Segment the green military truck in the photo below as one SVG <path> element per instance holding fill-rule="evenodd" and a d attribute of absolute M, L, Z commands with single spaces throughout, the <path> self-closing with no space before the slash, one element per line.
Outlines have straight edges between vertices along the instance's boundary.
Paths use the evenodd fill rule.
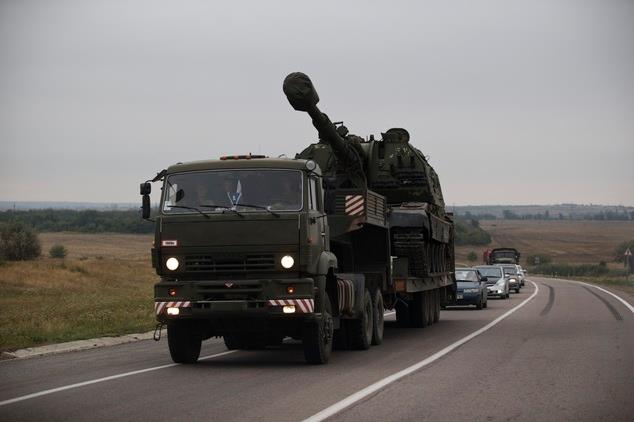
<path fill-rule="evenodd" d="M 517 249 L 513 248 L 508 248 L 496 248 L 490 251 L 487 258 L 487 264 L 491 265 L 498 264 L 520 264 L 520 253 Z"/>
<path fill-rule="evenodd" d="M 286 336 L 302 341 L 306 362 L 317 364 L 327 363 L 333 346 L 364 350 L 383 341 L 384 309 L 395 309 L 398 322 L 403 326 L 422 327 L 438 321 L 441 302 L 453 300 L 455 290 L 453 247 L 453 222 L 450 214 L 445 213 L 438 177 L 421 152 L 409 145 L 409 136 L 404 129 L 390 129 L 378 140 L 365 140 L 347 133 L 347 128 L 333 124 L 316 106 L 319 99 L 309 77 L 297 72 L 286 77 L 283 89 L 294 109 L 309 113 L 320 139 L 292 159 L 248 155 L 226 156 L 219 159 L 175 164 L 141 185 L 143 218 L 149 218 L 151 182 L 162 182 L 160 209 L 155 218 L 155 238 L 151 261 L 160 279 L 155 285 L 155 309 L 158 322 L 167 325 L 169 350 L 175 363 L 196 363 L 203 339 L 222 336 L 228 349 L 258 349 L 281 343 Z"/>

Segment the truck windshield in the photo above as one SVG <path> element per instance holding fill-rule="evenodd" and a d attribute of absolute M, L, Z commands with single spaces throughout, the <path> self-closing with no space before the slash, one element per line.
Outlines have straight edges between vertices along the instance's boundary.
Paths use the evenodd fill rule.
<path fill-rule="evenodd" d="M 228 209 L 241 212 L 286 211 L 298 211 L 302 209 L 302 175 L 300 171 L 290 170 L 248 169 L 250 170 L 228 170 L 206 171 L 173 174 L 166 177 L 162 207 L 163 214 L 179 214 L 203 212 L 222 212 Z"/>

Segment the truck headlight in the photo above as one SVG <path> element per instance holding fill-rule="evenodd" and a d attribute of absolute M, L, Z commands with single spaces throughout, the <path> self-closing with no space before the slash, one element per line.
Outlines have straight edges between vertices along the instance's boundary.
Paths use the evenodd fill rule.
<path fill-rule="evenodd" d="M 283 268 L 288 269 L 292 268 L 294 264 L 294 259 L 293 257 L 289 255 L 286 255 L 281 258 L 281 264 Z"/>
<path fill-rule="evenodd" d="M 174 257 L 171 257 L 166 260 L 166 266 L 169 270 L 174 271 L 178 268 L 180 263 L 179 263 L 178 259 Z"/>

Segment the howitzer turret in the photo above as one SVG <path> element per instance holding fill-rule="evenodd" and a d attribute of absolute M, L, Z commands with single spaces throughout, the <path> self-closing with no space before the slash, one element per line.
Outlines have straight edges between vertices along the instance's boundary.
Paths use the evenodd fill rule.
<path fill-rule="evenodd" d="M 338 128 L 331 122 L 327 115 L 321 112 L 318 108 L 319 97 L 309 77 L 301 72 L 288 74 L 283 83 L 283 90 L 294 110 L 307 112 L 312 120 L 313 126 L 317 129 L 321 143 L 328 146 L 330 151 L 335 155 L 340 168 L 345 171 L 336 172 L 339 177 L 339 184 L 350 184 L 346 187 L 365 188 L 367 183 L 363 163 L 362 150 L 354 147 L 352 143 L 343 137 L 347 135 L 347 130 L 339 132 Z M 323 167 L 323 161 L 317 157 L 316 161 Z"/>
<path fill-rule="evenodd" d="M 444 216 L 444 201 L 438 176 L 421 151 L 411 145 L 409 133 L 403 128 L 392 128 L 383 133 L 381 139 L 376 141 L 373 135 L 367 140 L 355 135 L 349 134 L 347 128 L 333 124 L 328 117 L 317 108 L 319 97 L 310 79 L 304 73 L 291 73 L 284 81 L 283 90 L 295 110 L 307 112 L 319 134 L 319 142 L 311 145 L 297 155 L 297 158 L 314 160 L 320 165 L 327 185 L 335 188 L 366 187 L 386 197 L 387 202 L 394 205 L 412 202 L 425 203 L 434 215 Z"/>

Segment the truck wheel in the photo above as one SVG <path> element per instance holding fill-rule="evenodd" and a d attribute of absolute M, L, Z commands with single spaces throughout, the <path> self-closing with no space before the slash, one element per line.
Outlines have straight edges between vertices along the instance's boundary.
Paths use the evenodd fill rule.
<path fill-rule="evenodd" d="M 187 322 L 175 322 L 167 324 L 168 340 L 168 344 L 171 357 L 174 362 L 188 364 L 196 363 L 199 357 L 201 348 L 202 338 L 196 333 L 192 324 Z"/>
<path fill-rule="evenodd" d="M 372 299 L 373 309 L 372 343 L 370 344 L 375 345 L 379 345 L 382 343 L 384 330 L 384 305 L 381 290 L 377 288 Z"/>
<path fill-rule="evenodd" d="M 321 319 L 307 323 L 303 326 L 303 345 L 305 358 L 308 364 L 323 364 L 328 362 L 332 350 L 333 336 L 333 325 L 331 304 L 327 294 L 325 294 L 324 308 Z"/>
<path fill-rule="evenodd" d="M 435 309 L 434 296 L 434 290 L 428 290 L 430 291 L 426 291 L 427 313 L 427 325 L 432 325 L 434 322 L 434 313 Z"/>
<path fill-rule="evenodd" d="M 483 308 L 486 308 L 484 309 L 488 308 L 488 299 L 489 298 L 485 297 L 483 305 Z"/>
<path fill-rule="evenodd" d="M 350 320 L 350 337 L 352 348 L 356 350 L 367 350 L 370 346 L 372 341 L 373 327 L 373 306 L 371 296 L 369 291 L 365 288 L 363 299 L 363 307 L 361 317 L 358 319 Z"/>
<path fill-rule="evenodd" d="M 439 321 L 440 313 L 440 301 L 441 303 L 440 290 L 435 288 L 434 293 L 434 323 L 436 323 Z"/>
<path fill-rule="evenodd" d="M 519 288 L 515 288 L 515 293 L 519 293 L 520 292 L 520 288 L 518 287 Z"/>

